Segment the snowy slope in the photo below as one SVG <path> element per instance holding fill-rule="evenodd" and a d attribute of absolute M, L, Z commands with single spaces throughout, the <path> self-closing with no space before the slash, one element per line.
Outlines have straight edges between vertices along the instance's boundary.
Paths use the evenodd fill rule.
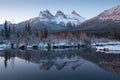
<path fill-rule="evenodd" d="M 47 21 L 51 20 L 54 16 L 48 11 L 50 10 L 46 10 L 44 11 L 40 11 L 39 16 L 38 16 L 40 19 L 40 21 Z"/>
<path fill-rule="evenodd" d="M 88 20 L 87 20 L 78 26 L 77 30 L 90 30 L 98 32 L 99 31 L 104 32 L 108 33 L 106 32 L 110 32 L 114 30 L 113 29 L 117 31 L 118 28 L 119 30 L 120 22 L 120 5 L 117 6 L 109 9 L 108 9 L 104 11 L 98 15 Z"/>
<path fill-rule="evenodd" d="M 102 13 L 99 15 L 98 16 L 100 20 L 109 20 L 107 19 L 116 20 L 120 20 L 120 5 L 119 5 L 117 6 L 116 6 L 110 9 L 106 10 Z"/>
<path fill-rule="evenodd" d="M 40 11 L 39 15 L 37 19 L 38 19 L 40 20 L 38 21 L 45 22 L 51 22 L 56 24 L 60 24 L 63 25 L 64 23 L 65 27 L 68 23 L 71 23 L 73 25 L 78 25 L 86 20 L 85 19 L 85 18 L 82 17 L 74 11 L 69 15 L 65 14 L 61 11 L 60 10 L 56 12 L 56 15 L 55 16 L 50 13 L 49 10 L 44 10 L 46 11 Z M 37 18 L 32 18 L 35 19 Z M 31 19 L 31 20 L 32 20 L 32 19 Z"/>
<path fill-rule="evenodd" d="M 69 28 L 74 27 L 80 24 L 84 21 L 86 20 L 74 11 L 69 15 L 65 14 L 61 11 L 60 10 L 56 12 L 56 15 L 54 15 L 48 10 L 43 10 L 45 11 L 40 11 L 38 16 L 33 18 L 19 23 L 15 25 L 16 29 L 19 29 L 17 30 L 22 31 L 24 29 L 25 25 L 29 23 L 33 32 L 37 30 L 40 30 L 44 28 L 47 28 L 49 32 L 58 32 L 65 29 L 71 29 Z"/>
<path fill-rule="evenodd" d="M 62 23 L 63 25 L 63 22 L 66 26 L 69 22 L 70 23 L 73 25 L 78 25 L 86 20 L 85 19 L 85 18 L 82 17 L 74 11 L 69 15 L 65 14 L 61 11 L 57 11 L 57 12 L 53 20 L 51 21 L 58 23 L 56 24 L 61 24 Z"/>

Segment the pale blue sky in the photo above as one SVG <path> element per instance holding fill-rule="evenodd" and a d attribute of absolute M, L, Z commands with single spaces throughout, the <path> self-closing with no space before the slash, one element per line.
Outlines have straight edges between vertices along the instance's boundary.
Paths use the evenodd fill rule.
<path fill-rule="evenodd" d="M 103 11 L 107 9 L 111 8 L 115 6 L 120 5 L 120 0 L 0 0 L 0 23 L 2 23 L 6 20 L 13 21 L 13 19 L 15 23 L 17 23 L 34 17 L 38 16 L 39 12 L 40 11 L 48 9 L 52 14 L 55 14 L 57 10 L 62 10 L 64 13 L 69 14 L 74 10 L 82 16 L 86 18 L 87 19 L 91 18 L 97 15 Z"/>

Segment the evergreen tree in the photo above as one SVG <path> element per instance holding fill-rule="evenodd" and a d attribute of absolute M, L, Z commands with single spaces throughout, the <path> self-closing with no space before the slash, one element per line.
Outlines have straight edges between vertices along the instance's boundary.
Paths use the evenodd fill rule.
<path fill-rule="evenodd" d="M 31 27 L 29 23 L 27 27 L 28 34 L 32 33 L 31 32 Z"/>
<path fill-rule="evenodd" d="M 5 21 L 4 25 L 5 37 L 8 38 L 9 38 L 9 34 L 8 29 L 7 21 Z"/>
<path fill-rule="evenodd" d="M 27 24 L 25 24 L 25 33 L 27 36 Z"/>
<path fill-rule="evenodd" d="M 13 25 L 11 33 L 15 35 L 13 36 L 16 36 L 16 30 L 14 26 L 15 25 Z"/>
<path fill-rule="evenodd" d="M 8 34 L 9 39 L 11 35 L 11 27 L 9 25 Z"/>
<path fill-rule="evenodd" d="M 48 34 L 48 29 L 46 28 L 44 28 L 43 32 L 44 30 L 44 38 L 47 38 Z"/>
<path fill-rule="evenodd" d="M 1 29 L 1 36 L 4 37 L 4 31 L 5 30 Z"/>
<path fill-rule="evenodd" d="M 30 35 L 31 31 L 31 27 L 29 23 L 25 25 L 25 31 L 26 35 Z"/>
<path fill-rule="evenodd" d="M 40 32 L 41 34 L 41 41 L 44 37 L 44 34 L 42 28 Z"/>
<path fill-rule="evenodd" d="M 17 38 L 19 38 L 20 37 L 20 33 L 18 31 L 17 33 Z"/>

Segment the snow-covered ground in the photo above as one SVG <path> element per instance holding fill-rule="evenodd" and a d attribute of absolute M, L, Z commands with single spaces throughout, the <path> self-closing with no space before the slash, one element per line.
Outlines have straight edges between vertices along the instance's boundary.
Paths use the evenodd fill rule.
<path fill-rule="evenodd" d="M 105 42 L 97 42 L 92 44 L 94 44 L 99 46 L 110 45 L 120 45 L 120 41 L 109 41 Z"/>
<path fill-rule="evenodd" d="M 0 50 L 9 49 L 10 47 L 10 45 L 8 44 L 0 44 Z"/>
<path fill-rule="evenodd" d="M 34 45 L 35 46 L 38 46 L 38 48 L 44 49 L 48 47 L 48 43 L 45 43 L 41 42 L 37 44 L 27 44 L 27 45 L 24 43 L 19 43 L 18 47 L 20 47 L 24 45 L 25 45 L 27 49 L 32 49 Z M 51 48 L 53 48 L 53 46 L 61 47 L 62 46 L 77 46 L 77 44 L 72 43 L 74 42 L 68 43 L 65 41 L 59 41 L 61 42 L 50 43 Z M 11 48 L 10 42 L 9 44 L 7 43 L 2 43 L 4 44 L 0 44 L 0 50 L 2 50 L 6 49 Z M 14 44 L 13 47 L 16 48 L 17 48 L 17 44 Z"/>
<path fill-rule="evenodd" d="M 92 43 L 91 47 L 93 48 L 97 48 L 96 49 L 97 52 L 112 53 L 120 53 L 120 41 L 106 41 L 102 42 L 104 41 L 100 41 L 98 42 Z M 55 41 L 54 43 L 50 43 L 51 48 L 53 48 L 53 46 L 57 46 L 57 47 L 61 48 L 61 46 L 69 46 L 71 47 L 69 48 L 74 48 L 70 46 L 79 46 L 78 45 L 78 43 L 81 45 L 83 44 L 81 42 L 74 43 L 76 42 L 69 42 L 65 40 L 61 40 L 59 41 Z M 39 50 L 39 48 L 44 50 L 45 49 L 49 46 L 47 45 L 49 44 L 41 42 L 37 44 L 30 44 L 26 45 L 25 43 L 20 43 L 18 46 L 19 47 L 23 46 L 24 45 L 25 45 L 27 49 L 31 49 L 34 47 L 32 46 L 37 46 L 38 48 Z M 9 41 L 6 42 L 2 44 L 0 44 L 0 50 L 9 49 L 11 46 Z M 17 48 L 17 45 L 18 44 L 14 44 L 14 48 Z"/>
<path fill-rule="evenodd" d="M 98 52 L 111 53 L 120 53 L 120 42 L 118 41 L 112 41 L 108 42 L 100 42 L 93 45 L 96 45 L 96 51 Z"/>

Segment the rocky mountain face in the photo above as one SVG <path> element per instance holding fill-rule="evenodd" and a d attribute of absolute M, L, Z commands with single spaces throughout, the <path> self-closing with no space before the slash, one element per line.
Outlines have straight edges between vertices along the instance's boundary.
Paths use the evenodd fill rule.
<path fill-rule="evenodd" d="M 106 10 L 97 16 L 91 19 L 87 20 L 81 24 L 75 29 L 79 30 L 90 30 L 99 31 L 103 31 L 108 32 L 109 30 L 109 32 L 113 30 L 114 29 L 120 29 L 120 5 L 118 6 L 117 6 L 113 8 Z"/>
<path fill-rule="evenodd" d="M 106 10 L 98 16 L 100 17 L 98 18 L 105 20 L 109 19 L 116 20 L 120 20 L 120 5 L 118 6 L 117 6 L 113 8 Z"/>
<path fill-rule="evenodd" d="M 120 5 L 117 6 L 110 9 L 106 10 L 98 15 L 90 19 L 85 21 L 85 18 L 81 17 L 79 14 L 74 11 L 70 12 L 72 13 L 68 15 L 69 14 L 63 14 L 65 13 L 59 10 L 57 11 L 55 15 L 54 15 L 48 10 L 40 11 L 38 16 L 33 18 L 26 21 L 21 22 L 17 24 L 15 24 L 15 26 L 20 32 L 20 30 L 22 31 L 25 27 L 25 25 L 29 23 L 31 27 L 31 28 L 33 31 L 37 31 L 43 29 L 43 28 L 47 28 L 49 32 L 57 32 L 65 30 L 67 31 L 68 30 L 78 31 L 81 30 L 88 30 L 98 32 L 98 31 L 105 32 L 110 32 L 116 29 L 117 30 L 119 30 L 120 28 Z"/>
<path fill-rule="evenodd" d="M 45 28 L 47 28 L 49 32 L 56 32 L 60 31 L 64 29 L 68 29 L 69 28 L 74 27 L 81 24 L 81 23 L 85 21 L 85 18 L 81 17 L 79 14 L 74 11 L 69 15 L 65 14 L 61 11 L 60 10 L 56 12 L 56 13 L 55 15 L 51 14 L 49 10 L 43 10 L 45 11 L 40 11 L 39 15 L 38 16 L 33 18 L 26 21 L 21 22 L 15 25 L 15 27 L 19 30 L 20 30 L 24 29 L 25 25 L 29 23 L 31 27 L 32 30 L 34 31 L 39 30 Z"/>

